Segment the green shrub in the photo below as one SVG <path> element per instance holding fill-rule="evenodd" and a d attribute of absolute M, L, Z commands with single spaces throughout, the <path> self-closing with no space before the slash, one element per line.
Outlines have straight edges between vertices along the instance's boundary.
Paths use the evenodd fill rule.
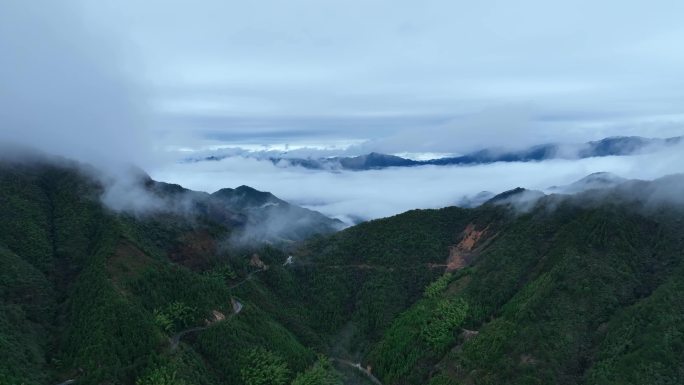
<path fill-rule="evenodd" d="M 424 295 L 429 298 L 433 298 L 444 291 L 448 285 L 452 277 L 452 273 L 446 273 L 426 287 Z"/>
<path fill-rule="evenodd" d="M 341 375 L 336 371 L 329 359 L 320 355 L 318 361 L 311 367 L 304 372 L 299 374 L 292 383 L 292 385 L 342 385 Z"/>
<path fill-rule="evenodd" d="M 443 299 L 438 302 L 432 316 L 427 319 L 421 328 L 421 335 L 432 348 L 438 351 L 442 350 L 454 340 L 456 329 L 462 324 L 466 317 L 468 308 L 468 304 L 462 299 Z"/>
<path fill-rule="evenodd" d="M 169 367 L 163 366 L 164 367 L 159 367 L 152 370 L 147 374 L 144 377 L 140 378 L 136 381 L 136 385 L 186 385 L 186 382 L 176 377 L 176 372 Z"/>
<path fill-rule="evenodd" d="M 291 372 L 286 363 L 281 357 L 272 352 L 262 348 L 254 348 L 245 352 L 240 359 L 242 367 L 240 371 L 241 378 L 245 385 L 283 385 L 287 383 L 291 376 Z"/>

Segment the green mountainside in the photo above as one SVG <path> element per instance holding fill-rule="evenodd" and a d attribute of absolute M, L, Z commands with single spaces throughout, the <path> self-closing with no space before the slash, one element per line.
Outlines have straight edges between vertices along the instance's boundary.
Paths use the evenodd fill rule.
<path fill-rule="evenodd" d="M 0 171 L 0 384 L 130 384 L 143 385 L 198 384 L 276 385 L 333 384 L 684 384 L 684 210 L 681 197 L 684 176 L 671 176 L 651 182 L 630 181 L 608 189 L 542 197 L 518 189 L 473 209 L 414 210 L 389 218 L 371 221 L 329 235 L 334 223 L 271 196 L 246 187 L 209 194 L 190 192 L 181 187 L 143 179 L 141 183 L 149 192 L 182 209 L 131 213 L 113 211 L 100 202 L 106 187 L 73 163 L 19 162 L 2 161 Z M 260 224 L 283 212 L 295 219 L 305 215 L 332 227 L 319 231 L 297 231 L 263 244 L 244 234 L 259 234 Z M 246 220 L 253 210 L 266 210 Z M 516 199 L 532 194 L 535 200 Z"/>

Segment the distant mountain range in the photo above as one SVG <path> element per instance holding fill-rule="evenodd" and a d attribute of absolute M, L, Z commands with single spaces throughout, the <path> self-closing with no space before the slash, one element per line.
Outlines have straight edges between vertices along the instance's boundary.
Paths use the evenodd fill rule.
<path fill-rule="evenodd" d="M 509 203 L 513 200 L 515 203 L 526 202 L 535 202 L 548 194 L 562 194 L 569 195 L 581 193 L 591 190 L 605 190 L 615 188 L 624 184 L 639 182 L 638 180 L 630 180 L 609 172 L 597 172 L 589 175 L 567 185 L 549 187 L 543 191 L 526 189 L 527 188 L 518 187 L 498 194 L 488 191 L 482 191 L 474 195 L 464 196 L 454 204 L 459 207 L 473 208 L 486 204 Z"/>
<path fill-rule="evenodd" d="M 351 157 L 309 158 L 289 158 L 285 156 L 267 156 L 266 158 L 275 164 L 289 166 L 298 166 L 310 169 L 331 170 L 346 170 L 357 171 L 388 168 L 393 167 L 410 167 L 428 165 L 444 166 L 449 165 L 462 165 L 485 164 L 497 162 L 522 162 L 539 161 L 551 159 L 578 159 L 596 157 L 630 155 L 641 152 L 648 152 L 655 151 L 659 148 L 675 145 L 681 143 L 684 137 L 680 136 L 668 138 L 646 138 L 634 136 L 628 137 L 611 137 L 600 140 L 577 144 L 543 144 L 516 151 L 509 151 L 497 149 L 484 149 L 460 156 L 419 161 L 392 155 L 373 152 L 369 154 Z M 187 159 L 192 162 L 203 161 L 217 161 L 229 157 L 229 155 L 213 155 L 197 159 Z"/>
<path fill-rule="evenodd" d="M 577 181 L 565 186 L 553 186 L 548 189 L 549 192 L 554 193 L 572 194 L 588 190 L 612 188 L 617 186 L 627 181 L 628 180 L 612 173 L 606 172 L 598 172 L 589 175 Z"/>

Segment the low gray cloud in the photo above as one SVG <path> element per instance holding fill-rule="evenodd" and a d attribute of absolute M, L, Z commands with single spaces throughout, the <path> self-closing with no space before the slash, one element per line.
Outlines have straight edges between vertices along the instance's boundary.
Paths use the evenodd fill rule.
<path fill-rule="evenodd" d="M 137 213 L 160 209 L 166 204 L 144 189 L 140 183 L 140 173 L 131 171 L 131 164 L 146 167 L 159 161 L 154 147 L 160 145 L 147 128 L 147 115 L 145 93 L 137 84 L 117 41 L 83 17 L 81 5 L 74 1 L 25 3 L 9 1 L 0 3 L 0 106 L 0 143 L 13 149 L 13 159 L 19 159 L 22 155 L 58 163 L 63 162 L 51 155 L 57 155 L 94 165 L 96 170 L 86 166 L 84 171 L 100 181 L 105 188 L 102 201 L 115 210 L 124 210 Z"/>
<path fill-rule="evenodd" d="M 128 162 L 146 165 L 152 159 L 153 140 L 146 128 L 145 93 L 134 84 L 132 74 L 126 71 L 126 59 L 120 55 L 117 41 L 96 28 L 81 16 L 78 3 L 73 1 L 41 1 L 32 4 L 10 1 L 0 3 L 0 50 L 3 54 L 0 64 L 0 141 L 18 143 L 48 152 L 87 161 L 103 167 L 116 163 Z"/>
<path fill-rule="evenodd" d="M 245 184 L 261 190 L 270 191 L 281 198 L 322 212 L 327 215 L 351 222 L 358 218 L 368 219 L 388 216 L 416 208 L 436 208 L 456 204 L 483 191 L 498 193 L 518 187 L 544 191 L 552 186 L 567 185 L 595 172 L 610 172 L 625 178 L 652 179 L 665 175 L 684 172 L 684 146 L 678 145 L 655 152 L 631 156 L 614 156 L 576 160 L 560 159 L 540 162 L 510 163 L 503 162 L 485 165 L 463 166 L 428 166 L 352 172 L 333 172 L 303 169 L 298 167 L 281 168 L 269 162 L 251 158 L 233 157 L 214 162 L 178 163 L 152 171 L 152 176 L 159 179 L 173 181 L 194 189 L 211 192 L 221 188 Z"/>
<path fill-rule="evenodd" d="M 613 135 L 680 136 L 684 123 L 681 107 L 684 100 L 681 50 L 674 49 L 684 36 L 678 16 L 684 9 L 682 3 L 662 0 L 644 4 L 613 1 L 549 5 L 539 0 L 495 4 L 434 0 L 424 4 L 385 0 L 352 4 L 344 0 L 318 3 L 309 1 L 240 3 L 206 0 L 195 3 L 180 1 L 99 1 L 71 0 L 59 3 L 44 1 L 37 7 L 8 1 L 2 4 L 0 47 L 6 53 L 0 70 L 3 131 L 2 138 L 28 142 L 96 160 L 123 157 L 145 165 L 150 162 L 151 149 L 198 148 L 221 145 L 325 145 L 331 142 L 365 143 L 349 149 L 355 152 L 463 152 L 483 147 L 526 145 L 552 141 L 579 142 Z"/>
<path fill-rule="evenodd" d="M 668 0 L 645 2 L 602 1 L 548 2 L 537 0 L 513 2 L 473 2 L 432 0 L 425 2 L 390 1 L 349 1 L 229 2 L 210 0 L 200 1 L 116 1 L 86 2 L 89 16 L 132 43 L 129 50 L 138 53 L 146 68 L 142 74 L 159 117 L 157 130 L 175 139 L 178 146 L 193 140 L 202 145 L 251 142 L 262 143 L 296 143 L 337 139 L 368 139 L 367 149 L 388 152 L 461 152 L 500 144 L 519 145 L 560 140 L 578 142 L 614 135 L 678 136 L 684 127 L 681 106 L 684 101 L 683 53 L 677 48 L 684 37 L 680 16 L 684 11 L 684 3 Z"/>

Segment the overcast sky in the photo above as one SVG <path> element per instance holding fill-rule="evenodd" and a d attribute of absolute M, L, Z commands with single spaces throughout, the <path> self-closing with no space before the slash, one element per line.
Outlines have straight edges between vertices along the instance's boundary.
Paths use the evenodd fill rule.
<path fill-rule="evenodd" d="M 404 152 L 461 152 L 491 146 L 520 146 L 549 141 L 583 141 L 613 135 L 671 136 L 680 134 L 684 120 L 684 50 L 679 48 L 684 38 L 684 1 L 540 1 L 404 1 L 400 0 L 288 1 L 69 0 L 58 2 L 3 2 L 4 40 L 41 53 L 25 60 L 42 60 L 42 78 L 61 74 L 59 66 L 92 60 L 105 69 L 104 80 L 137 86 L 135 107 L 144 109 L 146 127 L 152 130 L 157 146 L 194 149 L 211 145 L 278 145 L 339 146 L 368 141 L 359 151 Z"/>
<path fill-rule="evenodd" d="M 103 0 L 83 1 L 81 12 L 85 20 L 105 30 L 120 43 L 128 61 L 137 64 L 136 74 L 147 90 L 157 116 L 154 127 L 168 134 L 171 144 L 192 147 L 208 143 L 267 144 L 300 143 L 325 145 L 371 139 L 376 150 L 387 152 L 459 152 L 484 146 L 525 145 L 542 141 L 595 139 L 610 135 L 667 136 L 681 134 L 684 96 L 684 51 L 679 47 L 684 40 L 683 1 L 546 1 L 542 0 L 504 1 L 301 0 L 283 1 L 249 1 Z"/>
<path fill-rule="evenodd" d="M 329 174 L 228 161 L 216 163 L 223 171 L 178 167 L 176 151 L 238 146 L 247 149 L 312 147 L 322 154 L 367 152 L 456 154 L 487 147 L 518 147 L 547 142 L 577 142 L 617 135 L 664 137 L 683 135 L 684 129 L 684 1 L 645 1 L 453 1 L 352 0 L 336 1 L 114 0 L 0 1 L 0 140 L 18 142 L 101 165 L 123 160 L 143 166 L 156 177 L 204 190 L 250 183 L 306 205 L 333 204 L 344 193 L 354 202 L 368 198 L 367 207 L 393 203 L 385 199 L 388 193 L 403 188 L 406 197 L 424 194 L 410 186 L 467 176 L 472 192 L 486 189 L 487 183 L 515 171 L 536 173 L 539 178 L 529 185 L 547 186 L 544 176 L 565 177 L 559 183 L 602 168 L 641 177 L 633 160 L 568 162 L 558 175 L 551 166 L 533 169 L 476 168 L 440 171 L 424 169 L 350 174 Z M 454 202 L 448 185 L 438 184 L 433 189 L 445 192 L 423 201 L 408 199 L 365 215 L 372 218 L 412 207 L 440 206 Z M 684 171 L 681 158 L 669 158 L 660 173 Z M 514 178 L 490 188 L 516 187 Z M 297 186 L 320 186 L 296 195 Z M 330 209 L 329 214 L 344 215 L 344 210 Z"/>

